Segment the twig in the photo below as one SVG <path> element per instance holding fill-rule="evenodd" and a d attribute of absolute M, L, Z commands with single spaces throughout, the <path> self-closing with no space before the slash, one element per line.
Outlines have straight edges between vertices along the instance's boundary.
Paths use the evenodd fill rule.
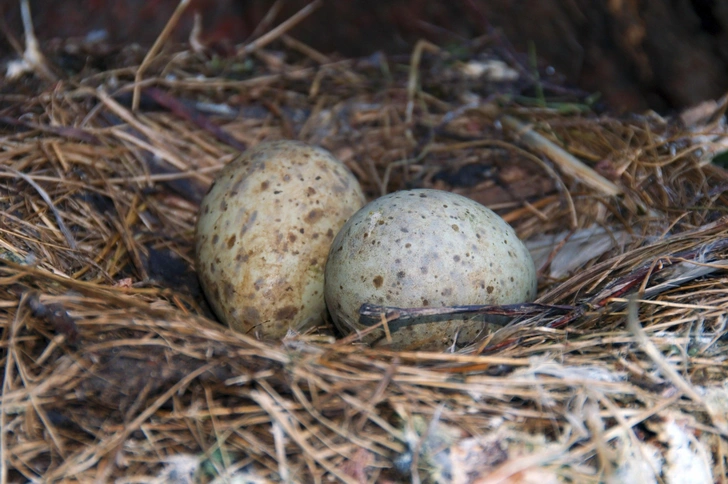
<path fill-rule="evenodd" d="M 287 462 L 285 448 L 285 435 L 283 429 L 280 424 L 273 420 L 271 433 L 273 437 L 275 450 L 278 461 L 278 467 L 281 481 L 286 483 L 291 482 Z"/>
<path fill-rule="evenodd" d="M 204 53 L 205 49 L 205 45 L 201 38 L 202 34 L 202 16 L 197 10 L 194 14 L 193 25 L 189 36 L 188 41 L 194 53 L 200 54 Z"/>
<path fill-rule="evenodd" d="M 286 34 L 285 34 L 280 38 L 286 46 L 299 52 L 307 56 L 319 64 L 328 64 L 332 62 L 330 58 L 324 54 L 296 39 Z"/>
<path fill-rule="evenodd" d="M 322 6 L 324 0 L 315 0 L 300 10 L 295 14 L 272 30 L 253 41 L 238 49 L 237 54 L 245 56 L 269 44 L 294 27 L 317 9 Z"/>
<path fill-rule="evenodd" d="M 548 312 L 566 312 L 573 311 L 576 307 L 567 305 L 551 305 L 532 303 L 505 305 L 472 305 L 452 306 L 436 308 L 427 307 L 417 308 L 408 308 L 388 307 L 365 303 L 359 309 L 360 323 L 366 326 L 372 326 L 380 321 L 382 324 L 400 320 L 429 316 L 476 314 L 498 315 L 505 316 L 530 316 L 542 314 Z M 386 318 L 381 320 L 382 315 Z"/>
<path fill-rule="evenodd" d="M 623 192 L 619 187 L 599 174 L 566 151 L 537 133 L 529 126 L 510 116 L 506 115 L 502 119 L 503 124 L 515 132 L 516 136 L 525 144 L 549 157 L 566 174 L 571 176 L 598 191 L 609 196 L 615 196 Z"/>
<path fill-rule="evenodd" d="M 412 53 L 410 62 L 409 75 L 407 89 L 407 93 L 408 101 L 406 107 L 406 116 L 405 121 L 408 126 L 411 126 L 414 108 L 414 100 L 417 90 L 419 78 L 419 68 L 423 52 L 427 51 L 432 53 L 436 53 L 440 51 L 439 47 L 425 40 L 420 39 L 417 43 Z"/>
<path fill-rule="evenodd" d="M 0 484 L 8 484 L 7 476 L 10 465 L 10 458 L 5 454 L 8 452 L 7 437 L 9 430 L 6 424 L 6 416 L 8 412 L 6 408 L 7 396 L 10 392 L 13 378 L 13 369 L 16 365 L 15 359 L 16 351 L 8 351 L 4 363 L 5 367 L 3 377 L 2 391 L 0 394 L 0 409 Z M 15 347 L 17 334 L 20 324 L 22 311 L 18 309 L 9 328 L 6 327 L 5 335 L 7 339 L 7 348 L 11 349 Z M 18 308 L 23 307 L 25 295 L 21 297 Z"/>
<path fill-rule="evenodd" d="M 57 80 L 57 77 L 49 67 L 46 59 L 39 47 L 39 44 L 35 35 L 30 8 L 29 0 L 20 0 L 21 13 L 25 35 L 25 42 L 26 46 L 23 55 L 25 62 L 39 74 L 46 79 L 52 81 Z"/>
<path fill-rule="evenodd" d="M 275 19 L 280 11 L 283 5 L 283 0 L 276 0 L 273 4 L 269 9 L 255 28 L 247 40 L 252 39 L 259 37 L 262 33 L 268 29 Z"/>
<path fill-rule="evenodd" d="M 141 92 L 141 80 L 144 73 L 168 37 L 189 4 L 191 0 L 181 0 L 162 31 L 148 52 L 137 70 L 135 77 L 135 84 L 133 89 L 132 110 L 137 111 L 139 107 Z"/>

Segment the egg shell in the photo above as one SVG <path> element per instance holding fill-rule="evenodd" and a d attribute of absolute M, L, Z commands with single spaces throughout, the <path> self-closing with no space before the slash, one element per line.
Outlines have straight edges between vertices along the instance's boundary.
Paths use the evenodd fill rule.
<path fill-rule="evenodd" d="M 400 307 L 439 307 L 455 305 L 512 304 L 534 300 L 537 288 L 536 272 L 531 256 L 512 228 L 494 212 L 474 201 L 456 194 L 439 190 L 418 189 L 393 193 L 373 201 L 352 216 L 337 235 L 331 247 L 325 274 L 325 295 L 328 308 L 337 327 L 346 334 L 367 328 L 359 322 L 359 309 L 363 303 Z M 457 344 L 465 344 L 476 338 L 484 326 L 483 319 L 455 319 L 451 317 L 429 318 L 389 323 L 393 349 L 442 349 L 451 345 L 457 333 Z M 376 330 L 363 339 L 371 344 L 385 343 L 384 330 Z"/>
<path fill-rule="evenodd" d="M 324 149 L 293 141 L 263 142 L 248 150 L 221 170 L 201 204 L 196 233 L 196 255 L 198 275 L 207 298 L 218 317 L 232 328 L 243 333 L 255 331 L 264 336 L 282 338 L 290 328 L 297 329 L 320 321 L 325 310 L 323 275 L 330 244 L 345 221 L 363 205 L 365 200 L 358 182 L 349 169 Z"/>

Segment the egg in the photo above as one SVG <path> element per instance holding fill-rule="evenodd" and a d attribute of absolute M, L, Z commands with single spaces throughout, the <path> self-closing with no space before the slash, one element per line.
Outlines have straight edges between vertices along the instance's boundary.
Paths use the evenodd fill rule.
<path fill-rule="evenodd" d="M 213 310 L 221 320 L 235 330 L 275 338 L 283 337 L 289 329 L 297 330 L 320 322 L 325 311 L 324 292 L 324 269 L 330 246 L 336 234 L 350 216 L 366 203 L 360 185 L 349 169 L 326 150 L 296 141 L 275 141 L 261 143 L 227 165 L 220 171 L 201 204 L 196 230 L 196 265 L 201 285 Z"/>
<path fill-rule="evenodd" d="M 453 193 L 428 188 L 394 192 L 369 203 L 350 218 L 333 241 L 325 271 L 325 298 L 334 323 L 345 334 L 368 328 L 359 318 L 359 310 L 363 302 L 403 308 L 422 307 L 439 307 L 456 305 L 513 304 L 534 300 L 537 288 L 536 272 L 531 256 L 512 228 L 494 212 L 474 201 Z M 384 329 L 378 329 L 363 338 L 364 343 L 376 344 L 388 343 L 392 349 L 444 349 L 455 343 L 462 345 L 473 341 L 485 326 L 482 318 L 459 319 L 451 317 L 423 317 L 389 323 L 391 342 L 386 341 Z"/>

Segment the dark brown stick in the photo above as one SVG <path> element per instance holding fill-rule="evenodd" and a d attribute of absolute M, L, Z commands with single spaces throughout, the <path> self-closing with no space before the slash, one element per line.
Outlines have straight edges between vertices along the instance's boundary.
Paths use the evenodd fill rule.
<path fill-rule="evenodd" d="M 561 312 L 566 313 L 574 310 L 575 306 L 563 305 L 549 305 L 533 303 L 528 303 L 508 305 L 468 305 L 433 308 L 428 307 L 420 308 L 403 308 L 382 306 L 366 303 L 361 306 L 359 311 L 361 324 L 369 326 L 380 322 L 383 313 L 388 323 L 397 320 L 428 316 L 455 315 L 474 315 L 481 314 L 507 316 L 531 316 L 549 312 Z"/>

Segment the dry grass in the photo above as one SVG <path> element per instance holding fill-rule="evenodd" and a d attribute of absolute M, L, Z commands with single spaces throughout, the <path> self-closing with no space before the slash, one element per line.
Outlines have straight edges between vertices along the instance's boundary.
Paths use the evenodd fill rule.
<path fill-rule="evenodd" d="M 533 78 L 494 82 L 467 76 L 456 56 L 424 44 L 413 59 L 331 60 L 287 36 L 284 50 L 241 49 L 248 57 L 222 61 L 209 53 L 171 49 L 142 61 L 145 53 L 129 48 L 107 55 L 108 68 L 89 66 L 54 83 L 27 78 L 0 84 L 0 359 L 3 369 L 0 409 L 1 481 L 158 482 L 488 482 L 726 482 L 728 443 L 727 283 L 726 279 L 728 174 L 708 161 L 726 142 L 721 105 L 692 113 L 690 124 L 649 115 L 618 119 L 585 110 L 577 93 L 554 104 L 527 105 L 522 96 L 535 86 Z M 574 305 L 569 314 L 523 317 L 457 353 L 392 352 L 336 342 L 326 331 L 266 342 L 229 331 L 211 319 L 193 273 L 193 233 L 198 203 L 217 170 L 247 146 L 272 138 L 296 138 L 326 147 L 353 169 L 370 198 L 404 187 L 433 187 L 461 192 L 496 209 L 528 241 L 545 243 L 538 303 Z M 594 242 L 572 243 L 594 229 L 603 229 L 599 251 Z M 139 110 L 131 109 L 138 88 Z M 582 256 L 577 268 L 567 263 Z"/>

